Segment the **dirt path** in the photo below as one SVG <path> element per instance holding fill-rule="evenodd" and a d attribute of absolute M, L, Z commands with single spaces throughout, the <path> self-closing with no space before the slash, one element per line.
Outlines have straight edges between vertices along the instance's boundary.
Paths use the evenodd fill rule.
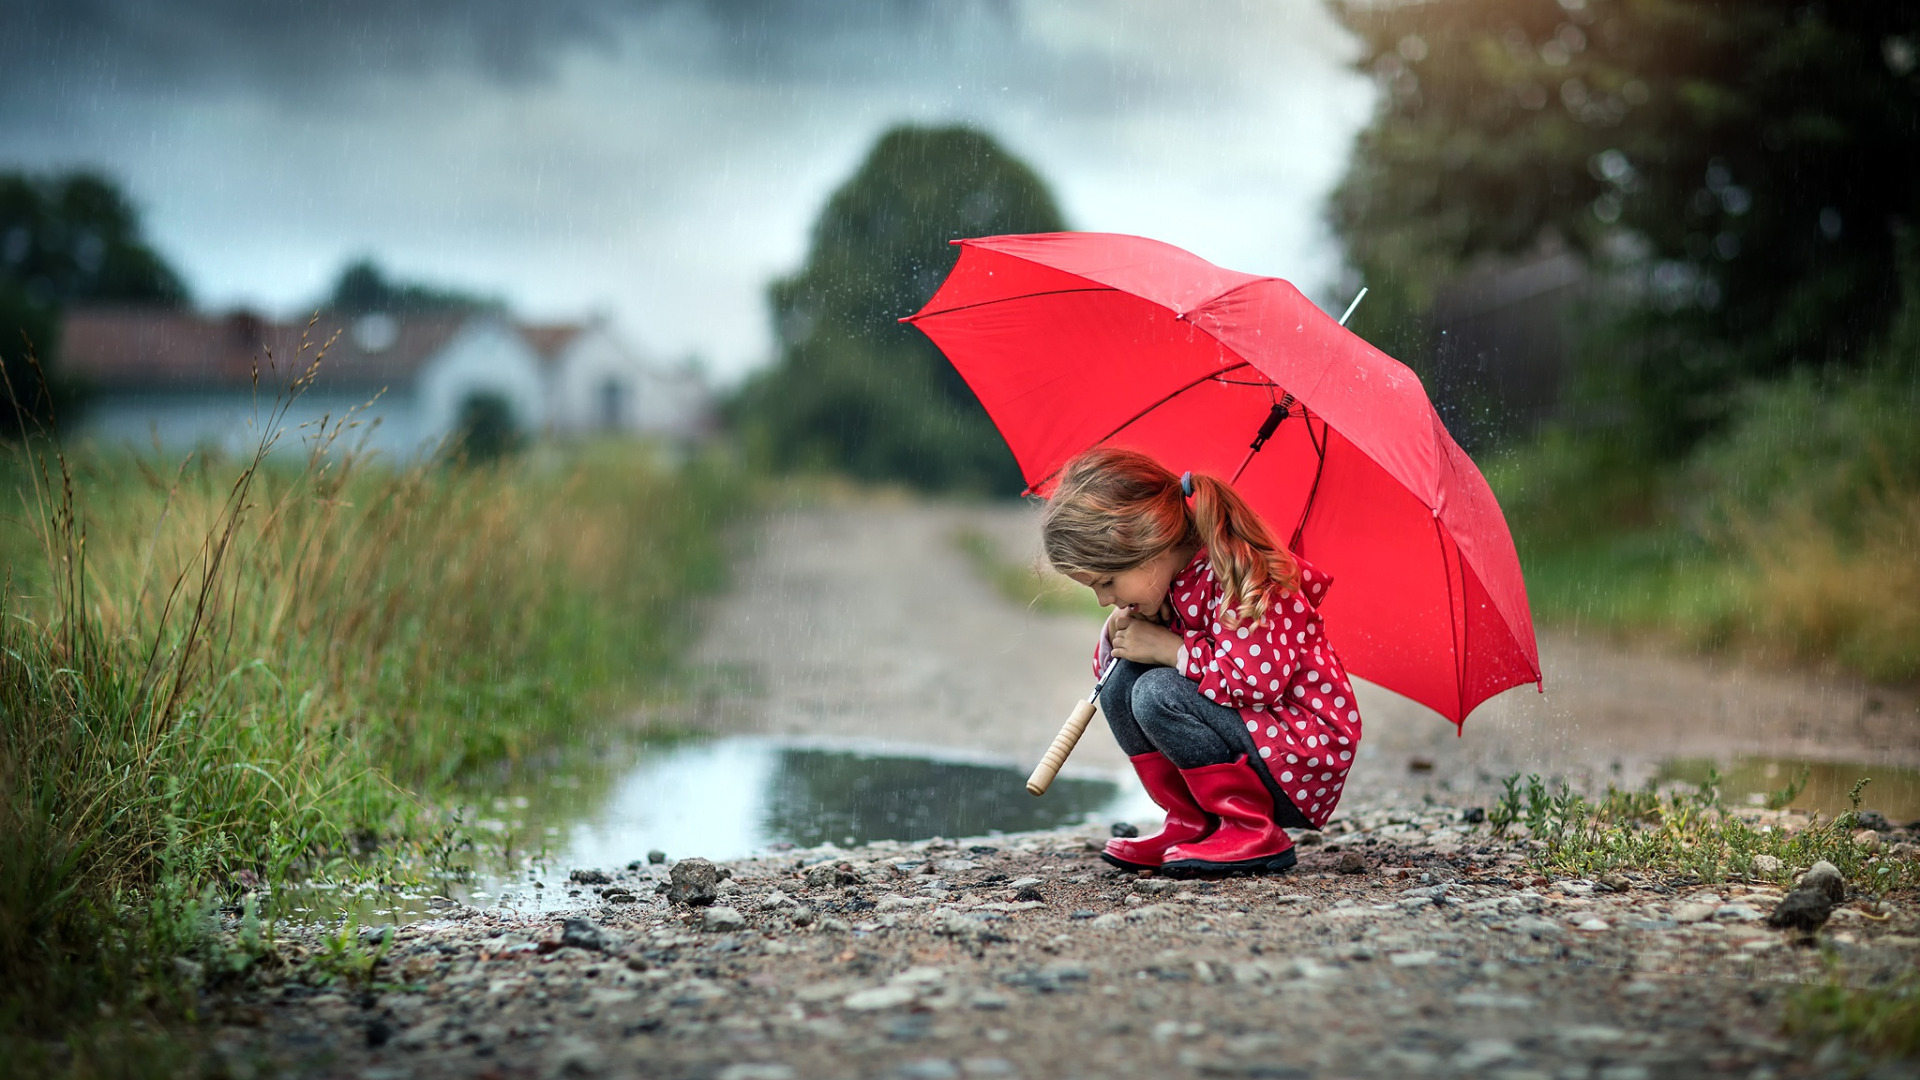
<path fill-rule="evenodd" d="M 1526 844 L 1461 822 L 1460 801 L 1478 796 L 1479 773 L 1519 768 L 1610 773 L 1614 756 L 1755 748 L 1836 732 L 1821 748 L 1841 756 L 1913 755 L 1915 734 L 1906 702 L 1869 708 L 1869 690 L 1796 678 L 1758 679 L 1558 636 L 1545 641 L 1553 694 L 1506 698 L 1456 740 L 1447 724 L 1378 694 L 1365 703 L 1370 751 L 1333 828 L 1302 840 L 1300 867 L 1282 878 L 1183 884 L 1120 873 L 1096 859 L 1103 829 L 783 852 L 731 864 L 704 907 L 669 901 L 667 866 L 590 866 L 559 914 L 446 906 L 442 918 L 401 928 L 370 989 L 263 972 L 207 998 L 212 1044 L 228 1075 L 408 1077 L 680 1077 L 707 1080 L 1215 1077 L 1566 1080 L 1826 1077 L 1850 1067 L 1844 1050 L 1791 1043 L 1780 1032 L 1794 986 L 1821 976 L 1823 959 L 1758 922 L 1780 893 L 1759 883 L 1693 884 L 1642 877 L 1547 882 L 1525 867 Z M 1027 512 L 858 503 L 774 515 L 697 656 L 718 689 L 700 708 L 711 727 L 962 748 L 1026 765 L 1085 683 L 1090 620 L 1020 611 L 981 585 L 951 539 L 963 525 L 988 530 L 1014 552 L 1032 542 Z M 1826 937 L 1858 969 L 1908 970 L 1920 945 L 1920 912 L 1905 904 L 1885 913 L 1842 907 Z M 1124 763 L 1099 731 L 1075 754 L 1073 769 L 1111 772 Z M 290 931 L 286 951 L 324 949 L 315 931 Z M 1433 771 L 1410 775 L 1402 758 L 1428 755 Z"/>
<path fill-rule="evenodd" d="M 733 594 L 719 604 L 695 662 L 735 689 L 720 696 L 706 722 L 717 728 L 852 738 L 884 743 L 959 748 L 1025 767 L 1037 760 L 1071 703 L 1089 684 L 1089 655 L 1097 622 L 1022 609 L 987 587 L 953 540 L 965 528 L 991 536 L 1011 561 L 1037 558 L 1038 524 L 1034 508 L 859 502 L 776 513 L 765 522 Z M 1360 689 L 1366 734 L 1350 791 L 1369 798 L 1487 798 L 1491 777 L 1529 771 L 1581 781 L 1638 783 L 1663 760 L 1753 755 L 1872 765 L 1920 766 L 1920 699 L 1842 679 L 1778 672 L 1623 645 L 1600 635 L 1550 631 L 1540 635 L 1546 694 L 1518 688 L 1484 705 L 1469 721 L 1463 738 L 1438 716 L 1378 687 Z M 1123 757 L 1098 722 L 1068 764 L 1070 772 L 1114 774 L 1124 769 Z M 1432 765 L 1413 774 L 1408 763 Z"/>

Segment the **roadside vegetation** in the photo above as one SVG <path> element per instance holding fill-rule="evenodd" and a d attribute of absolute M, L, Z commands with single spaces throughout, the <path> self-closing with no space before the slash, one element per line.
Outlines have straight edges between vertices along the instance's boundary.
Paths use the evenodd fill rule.
<path fill-rule="evenodd" d="M 338 417 L 328 427 L 277 433 L 288 398 L 264 389 L 258 452 L 239 460 L 194 455 L 174 465 L 88 448 L 69 453 L 44 436 L 11 447 L 3 475 L 18 504 L 0 530 L 7 568 L 0 636 L 0 981 L 0 1050 L 17 1062 L 47 1064 L 47 1033 L 73 1031 L 71 1070 L 86 1075 L 125 1055 L 146 1022 L 192 1015 L 192 985 L 231 974 L 270 954 L 249 891 L 306 877 L 406 873 L 459 842 L 432 798 L 481 765 L 524 757 L 576 734 L 658 683 L 688 625 L 688 598 L 717 584 L 724 568 L 716 535 L 740 489 L 732 473 L 701 461 L 671 468 L 634 444 L 541 448 L 487 463 L 438 460 L 401 468 L 353 453 L 358 418 Z M 324 350 L 312 341 L 299 357 L 279 358 L 279 378 L 298 394 Z M 222 910 L 241 920 L 240 946 L 210 953 L 209 921 Z"/>

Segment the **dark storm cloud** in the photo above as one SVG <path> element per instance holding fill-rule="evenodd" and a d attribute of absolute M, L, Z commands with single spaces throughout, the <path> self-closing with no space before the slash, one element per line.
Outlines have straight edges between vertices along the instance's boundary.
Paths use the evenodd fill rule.
<path fill-rule="evenodd" d="M 615 51 L 633 34 L 673 38 L 674 48 L 650 51 L 656 59 L 714 65 L 765 78 L 851 77 L 896 66 L 902 53 L 937 47 L 959 18 L 1006 23 L 1005 0 L 943 5 L 932 0 L 860 0 L 823 4 L 759 0 L 333 0 L 308 3 L 276 3 L 257 0 L 11 0 L 0 45 L 0 107 L 55 95 L 189 94 L 231 88 L 292 101 L 311 99 L 370 76 L 408 78 L 458 71 L 508 83 L 541 80 L 571 50 Z"/>

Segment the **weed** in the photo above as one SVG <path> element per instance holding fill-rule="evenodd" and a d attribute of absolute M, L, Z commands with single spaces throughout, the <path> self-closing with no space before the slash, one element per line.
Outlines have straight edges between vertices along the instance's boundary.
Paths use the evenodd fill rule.
<path fill-rule="evenodd" d="M 1784 1023 L 1785 1031 L 1816 1045 L 1837 1038 L 1876 1056 L 1904 1058 L 1920 1057 L 1920 973 L 1911 970 L 1878 978 L 1862 976 L 1867 985 L 1859 985 L 1841 964 L 1829 956 L 1824 978 L 1800 988 L 1789 998 Z"/>

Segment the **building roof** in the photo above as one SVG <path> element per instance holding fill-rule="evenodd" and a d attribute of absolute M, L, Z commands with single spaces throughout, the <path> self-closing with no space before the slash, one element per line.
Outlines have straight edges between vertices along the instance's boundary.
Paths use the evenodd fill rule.
<path fill-rule="evenodd" d="M 520 324 L 519 329 L 523 337 L 539 356 L 543 364 L 550 366 L 558 363 L 564 350 L 590 327 L 587 323 L 555 323 L 551 324 Z"/>
<path fill-rule="evenodd" d="M 59 362 L 63 370 L 101 387 L 157 389 L 235 388 L 251 385 L 257 368 L 262 387 L 279 386 L 304 370 L 325 345 L 325 354 L 313 385 L 318 387 L 379 389 L 406 385 L 477 315 L 463 311 L 399 317 L 322 312 L 309 329 L 306 323 L 277 323 L 244 311 L 218 317 L 154 307 L 70 309 L 63 322 Z"/>

